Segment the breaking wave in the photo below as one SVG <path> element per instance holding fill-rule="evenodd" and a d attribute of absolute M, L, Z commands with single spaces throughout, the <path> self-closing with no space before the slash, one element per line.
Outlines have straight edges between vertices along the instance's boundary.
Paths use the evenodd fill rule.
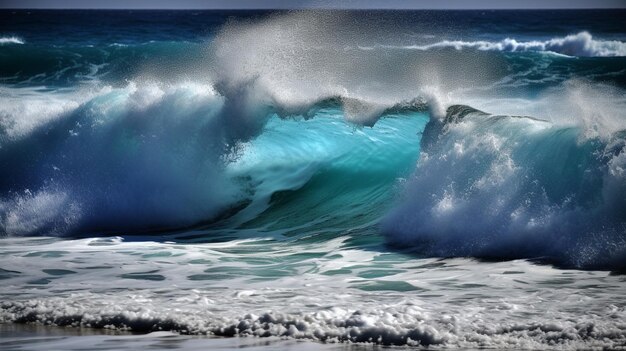
<path fill-rule="evenodd" d="M 495 259 L 532 258 L 572 267 L 623 270 L 626 266 L 626 172 L 626 130 L 620 129 L 603 137 L 587 134 L 582 124 L 565 126 L 529 117 L 491 115 L 467 106 L 457 105 L 448 108 L 444 119 L 431 119 L 424 131 L 421 156 L 415 174 L 406 186 L 400 203 L 383 222 L 383 230 L 391 244 L 412 247 L 418 252 L 436 256 L 470 256 Z"/>
<path fill-rule="evenodd" d="M 418 154 L 419 140 L 415 137 L 426 118 L 410 119 L 425 110 L 425 102 L 417 100 L 385 108 L 348 98 L 334 97 L 298 107 L 266 104 L 254 94 L 255 90 L 236 90 L 219 93 L 210 85 L 183 83 L 174 85 L 140 82 L 125 87 L 52 94 L 29 89 L 8 90 L 7 100 L 12 101 L 0 109 L 0 163 L 7 165 L 0 180 L 0 187 L 5 195 L 0 200 L 0 229 L 7 235 L 63 235 L 89 232 L 140 231 L 183 227 L 200 224 L 248 206 L 246 219 L 250 220 L 267 208 L 270 202 L 277 204 L 298 196 L 276 193 L 304 188 L 301 206 L 314 207 L 321 201 L 327 203 L 317 213 L 321 214 L 333 206 L 344 207 L 337 200 L 327 201 L 321 195 L 332 197 L 328 190 L 347 186 L 360 195 L 348 194 L 342 201 L 362 201 L 368 196 L 381 197 L 399 174 L 408 170 Z M 343 120 L 355 109 L 358 117 L 369 109 L 369 118 L 396 116 L 393 123 L 365 131 Z M 359 172 L 376 178 L 358 183 L 351 179 Z M 314 190 L 306 190 L 308 181 L 319 182 Z M 293 139 L 305 126 L 310 134 Z M 397 130 L 408 125 L 411 129 Z"/>
<path fill-rule="evenodd" d="M 32 87 L 17 77 L 15 87 L 0 87 L 0 231 L 7 235 L 58 235 L 124 231 L 130 233 L 195 226 L 235 216 L 239 223 L 294 223 L 293 218 L 344 218 L 343 228 L 349 228 L 360 215 L 362 223 L 375 224 L 391 207 L 388 201 L 398 191 L 406 193 L 382 226 L 391 243 L 414 246 L 429 255 L 504 258 L 544 258 L 570 267 L 619 268 L 624 266 L 626 192 L 624 138 L 623 91 L 616 87 L 611 94 L 600 84 L 584 89 L 569 89 L 566 75 L 555 77 L 547 67 L 564 65 L 571 59 L 528 53 L 512 59 L 495 51 L 549 51 L 582 56 L 618 56 L 624 53 L 623 42 L 594 40 L 588 32 L 542 42 L 443 42 L 410 50 L 381 51 L 357 49 L 394 35 L 383 26 L 364 31 L 361 19 L 348 14 L 296 12 L 269 16 L 262 21 L 231 21 L 217 32 L 210 43 L 160 42 L 100 48 L 56 48 L 62 68 L 47 61 L 27 74 L 72 82 L 71 88 Z M 487 92 L 519 81 L 532 80 L 535 87 L 558 86 L 567 90 L 550 99 L 521 100 L 522 113 L 542 118 L 541 111 L 551 113 L 547 120 L 507 117 L 508 100 L 484 98 Z M 94 59 L 114 83 L 81 85 L 75 81 Z M 497 116 L 457 107 L 444 111 L 447 105 L 462 103 L 478 107 L 501 102 Z M 4 48 L 27 59 L 34 51 L 44 58 L 52 49 L 26 45 Z M 9 74 L 20 75 L 22 60 L 8 58 Z M 76 55 L 79 59 L 74 74 L 61 74 Z M 402 186 L 396 187 L 408 174 L 419 156 L 419 164 L 413 176 Z M 168 65 L 151 64 L 175 48 Z M 147 56 L 146 67 L 120 64 Z M 596 71 L 595 59 L 588 59 L 583 72 Z M 454 53 L 434 47 L 478 48 Z M 423 123 L 404 122 L 431 119 L 422 136 Z M 513 74 L 520 66 L 541 66 Z M 344 136 L 361 135 L 365 143 Z M 523 96 L 536 96 L 541 93 L 524 91 Z M 362 21 L 377 23 L 375 15 Z M 604 67 L 612 75 L 615 66 Z"/>
<path fill-rule="evenodd" d="M 457 50 L 466 49 L 476 49 L 486 51 L 527 52 L 550 52 L 570 56 L 595 57 L 607 57 L 626 56 L 626 43 L 615 40 L 597 40 L 588 32 L 584 31 L 579 33 L 560 38 L 556 38 L 544 41 L 519 41 L 515 39 L 509 38 L 496 42 L 492 41 L 478 41 L 446 40 L 432 44 L 408 46 L 404 48 L 420 50 L 428 50 L 442 48 L 453 48 Z"/>
<path fill-rule="evenodd" d="M 81 92 L 64 96 L 61 105 L 30 105 L 30 113 L 11 103 L 2 112 L 0 122 L 0 159 L 5 166 L 0 184 L 5 195 L 0 203 L 2 230 L 8 235 L 41 234 L 62 234 L 75 230 L 76 226 L 97 230 L 154 228 L 160 226 L 182 226 L 194 223 L 201 218 L 210 218 L 223 206 L 233 200 L 229 194 L 229 185 L 219 174 L 220 160 L 230 137 L 220 114 L 224 101 L 211 87 L 191 84 L 165 88 L 148 84 L 140 88 L 131 83 L 127 88 L 115 89 L 107 88 L 92 94 Z M 40 98 L 39 92 L 20 97 L 27 103 Z"/>
<path fill-rule="evenodd" d="M 568 24 L 555 26 L 552 12 L 525 12 L 539 28 L 512 21 L 519 13 L 340 11 L 239 12 L 129 11 L 102 12 L 96 24 L 88 13 L 35 11 L 14 15 L 0 41 L 0 305 L 0 324 L 12 323 L 199 335 L 269 337 L 250 347 L 280 348 L 277 338 L 445 349 L 617 349 L 626 347 L 624 280 L 626 265 L 626 56 L 624 42 L 605 40 L 623 32 L 618 12 L 590 18 L 575 12 L 560 12 Z M 0 346 L 37 345 L 46 336 L 28 341 L 21 332 L 0 342 Z M 86 342 L 62 337 L 52 343 L 79 347 Z M 180 346 L 166 340 L 139 345 Z M 580 33 L 547 40 L 555 33 Z"/>

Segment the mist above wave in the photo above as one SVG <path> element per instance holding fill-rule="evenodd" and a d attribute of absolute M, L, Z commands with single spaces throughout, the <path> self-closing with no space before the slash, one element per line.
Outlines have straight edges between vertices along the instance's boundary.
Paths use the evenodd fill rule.
<path fill-rule="evenodd" d="M 347 120 L 356 124 L 373 125 L 383 111 L 400 103 L 415 100 L 418 96 L 436 106 L 435 95 L 439 92 L 493 83 L 506 74 L 506 64 L 503 58 L 479 51 L 463 52 L 453 55 L 435 51 L 429 52 L 363 52 L 358 46 L 395 37 L 392 27 L 393 21 L 380 20 L 375 15 L 326 12 L 294 12 L 271 16 L 263 21 L 254 22 L 234 21 L 228 24 L 219 32 L 209 48 L 211 60 L 211 77 L 223 89 L 237 89 L 254 86 L 256 96 L 275 106 L 280 106 L 287 113 L 298 113 L 302 106 L 309 106 L 314 102 L 332 97 L 341 97 Z"/>

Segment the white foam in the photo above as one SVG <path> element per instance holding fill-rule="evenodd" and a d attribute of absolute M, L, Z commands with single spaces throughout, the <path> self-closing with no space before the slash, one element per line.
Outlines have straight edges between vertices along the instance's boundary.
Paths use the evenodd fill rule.
<path fill-rule="evenodd" d="M 622 56 L 626 56 L 626 43 L 615 40 L 595 40 L 589 32 L 585 31 L 570 35 L 560 38 L 555 38 L 544 41 L 520 41 L 511 38 L 507 38 L 498 42 L 488 41 L 472 41 L 448 40 L 426 45 L 416 45 L 403 47 L 409 49 L 424 50 L 428 50 L 440 48 L 452 48 L 459 50 L 466 48 L 471 48 L 486 51 L 525 52 L 549 52 L 571 56 L 607 57 Z"/>
<path fill-rule="evenodd" d="M 0 229 L 7 235 L 23 235 L 45 231 L 51 233 L 64 232 L 67 227 L 71 227 L 80 216 L 80 205 L 76 203 L 72 203 L 68 194 L 56 191 L 40 190 L 34 193 L 27 189 L 22 194 L 18 194 L 9 199 L 0 199 Z"/>
<path fill-rule="evenodd" d="M 142 241 L 121 241 L 113 237 L 110 243 L 96 242 L 92 239 L 61 241 L 44 238 L 4 239 L 0 263 L 19 262 L 17 266 L 6 267 L 4 283 L 0 288 L 0 322 L 27 322 L 40 324 L 130 330 L 140 332 L 162 331 L 229 336 L 277 337 L 317 341 L 435 346 L 449 348 L 524 348 L 528 349 L 615 348 L 626 341 L 623 322 L 626 312 L 620 305 L 624 283 L 619 276 L 610 276 L 603 272 L 569 270 L 565 271 L 521 261 L 481 263 L 465 259 L 445 260 L 409 258 L 403 255 L 350 248 L 348 239 L 306 244 L 262 239 L 191 245 Z M 408 292 L 393 287 L 414 287 Z M 257 252 L 266 252 L 262 259 Z M 22 293 L 15 297 L 16 288 Z"/>
<path fill-rule="evenodd" d="M 20 45 L 25 43 L 23 40 L 18 37 L 14 36 L 10 36 L 12 37 L 0 37 L 0 45 L 18 44 Z"/>
<path fill-rule="evenodd" d="M 599 138 L 607 142 L 616 133 L 622 130 L 626 130 L 626 97 L 624 90 L 607 84 L 595 83 L 580 79 L 569 79 L 554 87 L 543 90 L 536 96 L 532 98 L 504 96 L 487 92 L 463 92 L 447 98 L 446 102 L 462 103 L 484 111 L 496 114 L 505 115 L 530 116 L 548 121 L 558 126 L 580 128 L 583 132 L 580 139 L 586 139 Z"/>
<path fill-rule="evenodd" d="M 62 90 L 52 91 L 43 91 L 37 88 L 16 88 L 0 87 L 0 145 L 9 141 L 13 141 L 25 137 L 38 128 L 46 124 L 59 119 L 65 115 L 74 111 L 83 103 L 93 96 L 93 92 L 85 90 L 73 91 L 66 91 Z"/>

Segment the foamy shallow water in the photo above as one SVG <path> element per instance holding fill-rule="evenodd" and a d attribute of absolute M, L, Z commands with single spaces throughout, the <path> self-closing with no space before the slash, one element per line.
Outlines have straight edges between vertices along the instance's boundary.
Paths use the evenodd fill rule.
<path fill-rule="evenodd" d="M 626 346 L 626 277 L 598 271 L 561 270 L 521 260 L 495 263 L 461 259 L 432 259 L 382 251 L 376 244 L 355 247 L 349 236 L 323 242 L 305 243 L 300 241 L 262 238 L 200 244 L 150 241 L 126 241 L 119 237 L 71 240 L 48 238 L 6 238 L 0 252 L 0 264 L 3 283 L 0 289 L 0 322 L 140 332 L 171 331 L 182 334 L 220 336 L 245 336 L 253 338 L 219 340 L 155 334 L 143 339 L 107 336 L 91 336 L 92 340 L 63 336 L 45 346 L 72 349 L 66 343 L 108 343 L 119 339 L 120 348 L 129 349 L 169 340 L 177 347 L 235 347 L 239 342 L 253 349 L 269 337 L 269 347 L 300 348 L 302 344 L 282 339 L 330 343 L 362 343 L 392 345 L 427 345 L 431 347 L 556 349 L 587 348 L 617 348 Z M 31 338 L 18 333 L 7 339 L 9 343 Z M 32 342 L 19 347 L 34 349 L 40 347 Z"/>
<path fill-rule="evenodd" d="M 135 335 L 130 333 L 110 332 L 104 332 L 92 329 L 66 328 L 13 324 L 0 324 L 0 346 L 4 350 L 40 350 L 44 344 L 46 350 L 84 350 L 88 348 L 92 350 L 122 349 L 135 350 L 141 349 L 160 350 L 182 349 L 187 350 L 221 350 L 244 349 L 253 351 L 258 350 L 273 350 L 277 349 L 286 350 L 360 350 L 368 346 L 353 344 L 325 344 L 313 343 L 301 340 L 273 338 L 228 338 L 181 335 L 169 332 L 155 332 L 147 334 Z"/>

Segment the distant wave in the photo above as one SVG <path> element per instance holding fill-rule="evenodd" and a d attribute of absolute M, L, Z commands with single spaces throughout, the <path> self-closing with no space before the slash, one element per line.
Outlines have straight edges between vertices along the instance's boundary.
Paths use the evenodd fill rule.
<path fill-rule="evenodd" d="M 9 37 L 0 37 L 0 45 L 15 44 L 20 44 L 20 45 L 25 43 L 23 40 L 17 37 L 13 36 Z"/>
<path fill-rule="evenodd" d="M 555 38 L 545 41 L 519 41 L 515 39 L 509 38 L 496 42 L 490 41 L 474 41 L 446 40 L 432 44 L 426 45 L 416 45 L 403 47 L 408 49 L 427 50 L 442 48 L 453 48 L 457 50 L 461 50 L 465 48 L 471 48 L 486 51 L 521 52 L 550 52 L 569 56 L 592 57 L 615 57 L 626 56 L 626 43 L 614 40 L 596 40 L 587 30 L 579 33 L 560 38 Z M 371 47 L 362 47 L 362 49 L 374 49 Z"/>

